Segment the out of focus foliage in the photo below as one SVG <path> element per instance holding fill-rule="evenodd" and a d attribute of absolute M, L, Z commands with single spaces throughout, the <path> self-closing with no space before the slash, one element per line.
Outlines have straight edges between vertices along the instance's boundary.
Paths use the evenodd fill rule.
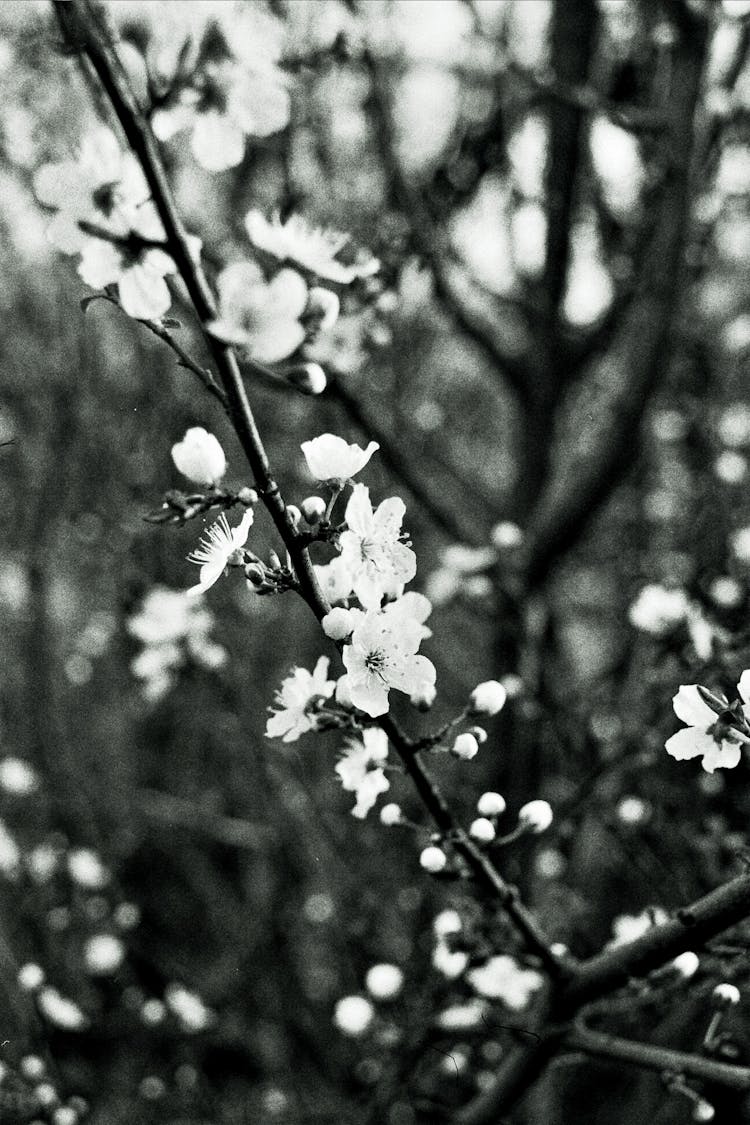
<path fill-rule="evenodd" d="M 201 237 L 211 273 L 243 255 L 242 218 L 249 209 L 293 211 L 350 233 L 384 264 L 363 300 L 352 298 L 316 356 L 330 376 L 329 391 L 314 399 L 247 384 L 286 496 L 299 503 L 311 489 L 298 445 L 322 431 L 389 440 L 368 471 L 374 495 L 403 494 L 421 588 L 436 604 L 426 651 L 439 670 L 435 725 L 458 710 L 477 681 L 512 676 L 513 697 L 474 763 L 440 763 L 447 793 L 468 820 L 484 789 L 505 793 L 512 811 L 529 798 L 547 798 L 557 814 L 549 834 L 509 849 L 503 867 L 539 910 L 553 939 L 586 956 L 611 938 L 614 918 L 689 901 L 731 874 L 748 839 L 748 765 L 710 775 L 666 755 L 663 741 L 676 727 L 669 700 L 681 682 L 731 689 L 750 660 L 749 500 L 750 89 L 748 4 L 710 5 L 711 45 L 699 96 L 680 269 L 666 280 L 676 303 L 645 416 L 631 424 L 627 461 L 580 534 L 554 554 L 543 583 L 520 584 L 499 524 L 527 526 L 616 400 L 609 396 L 632 372 L 603 364 L 584 379 L 611 341 L 637 290 L 657 197 L 689 138 L 665 137 L 648 117 L 669 80 L 680 9 L 707 5 L 609 0 L 591 6 L 587 86 L 600 100 L 581 112 L 570 211 L 560 216 L 547 177 L 562 92 L 548 89 L 565 67 L 547 0 L 295 0 L 228 2 L 110 0 L 105 7 L 137 61 L 173 52 L 218 19 L 230 39 L 247 14 L 277 20 L 292 109 L 288 128 L 248 142 L 239 167 L 205 172 L 178 138 L 163 145 L 186 224 Z M 0 487 L 5 533 L 0 549 L 3 668 L 0 698 L 0 979 L 4 1009 L 0 1121 L 77 1121 L 84 1097 L 93 1123 L 385 1122 L 408 1125 L 468 1098 L 487 1081 L 509 1042 L 501 1026 L 422 1042 L 425 1021 L 473 994 L 432 965 L 434 915 L 452 904 L 474 918 L 471 891 L 425 880 L 409 831 L 353 820 L 334 770 L 335 737 L 284 747 L 263 737 L 267 707 L 290 664 L 313 665 L 320 649 L 303 606 L 290 597 L 254 599 L 242 583 L 220 583 L 207 598 L 210 614 L 156 685 L 132 673 L 143 647 L 131 625 L 152 588 L 186 589 L 197 528 L 156 528 L 142 519 L 178 481 L 168 451 L 190 425 L 205 425 L 222 438 L 232 487 L 252 483 L 216 406 L 162 344 L 103 301 L 79 310 L 87 289 L 44 238 L 47 219 L 30 188 L 35 168 L 70 154 L 100 105 L 77 61 L 64 52 L 47 5 L 7 0 L 0 8 L 0 224 Z M 685 1105 L 656 1082 L 591 1066 L 582 1069 L 583 1102 L 558 1070 L 528 1112 L 533 1122 L 683 1122 Z M 710 1018 L 705 997 L 718 977 L 747 985 L 746 948 L 710 953 L 672 1005 L 625 1012 L 623 1027 L 646 1021 L 672 1046 L 694 1047 Z M 367 969 L 382 962 L 400 965 L 406 980 L 398 1000 L 381 1003 L 370 1037 L 348 1040 L 331 1022 L 337 1000 L 362 991 Z M 634 628 L 627 611 L 647 583 L 682 590 L 690 609 L 672 626 Z M 505 376 L 519 360 L 563 389 L 529 423 Z M 469 305 L 501 341 L 508 365 L 491 358 L 455 308 Z M 550 293 L 548 221 L 563 222 L 567 243 L 558 293 Z M 19 968 L 43 965 L 53 1001 L 18 986 Z M 54 1117 L 33 1092 L 47 1077 L 75 1118 Z M 29 787 L 3 774 L 4 759 L 29 763 Z M 396 795 L 409 815 L 422 816 L 405 783 Z M 716 1101 L 719 1120 L 738 1121 L 738 1104 Z M 478 567 L 456 545 L 492 550 Z M 386 83 L 391 132 L 373 89 Z M 738 1017 L 732 1031 L 746 1058 L 747 1026 Z M 474 954 L 492 940 L 476 917 Z M 404 705 L 403 725 L 416 730 L 417 716 Z M 436 280 L 430 238 L 444 263 Z"/>

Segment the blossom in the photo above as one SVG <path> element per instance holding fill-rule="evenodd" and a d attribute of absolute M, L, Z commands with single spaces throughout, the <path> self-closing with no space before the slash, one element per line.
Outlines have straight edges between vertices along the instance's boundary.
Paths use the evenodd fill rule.
<path fill-rule="evenodd" d="M 347 234 L 311 226 L 301 215 L 291 215 L 285 222 L 281 222 L 279 214 L 275 212 L 270 221 L 258 210 L 253 209 L 245 216 L 245 226 L 250 239 L 257 248 L 272 255 L 281 261 L 290 261 L 322 279 L 341 284 L 348 284 L 356 279 L 370 277 L 379 270 L 380 262 L 369 254 L 360 262 L 348 265 L 337 260 L 337 256 L 350 239 Z"/>
<path fill-rule="evenodd" d="M 284 742 L 296 741 L 302 734 L 316 729 L 317 721 L 313 708 L 316 702 L 321 699 L 328 699 L 334 691 L 335 682 L 327 680 L 329 661 L 327 657 L 320 657 L 312 673 L 301 667 L 295 667 L 289 676 L 285 678 L 275 696 L 275 701 L 280 707 L 271 714 L 266 725 L 266 737 L 281 737 Z"/>
<path fill-rule="evenodd" d="M 101 289 L 110 284 L 117 284 L 120 303 L 127 314 L 137 319 L 159 319 L 170 309 L 171 295 L 165 277 L 176 272 L 175 263 L 169 255 L 157 247 L 132 247 L 126 243 L 116 244 L 93 237 L 88 239 L 82 249 L 78 272 L 83 281 L 92 288 Z M 154 233 L 155 223 L 140 224 L 135 233 L 147 238 L 159 238 L 161 233 Z M 160 222 L 157 229 L 161 232 Z"/>
<path fill-rule="evenodd" d="M 676 716 L 688 725 L 670 737 L 665 744 L 668 753 L 677 760 L 682 761 L 701 756 L 703 769 L 712 774 L 717 768 L 735 768 L 741 759 L 741 746 L 750 741 L 747 735 L 724 722 L 720 722 L 719 717 L 702 696 L 696 685 L 681 685 L 673 700 L 673 706 Z M 739 681 L 738 688 L 746 717 L 750 716 L 750 671 L 744 671 Z"/>
<path fill-rule="evenodd" d="M 349 444 L 336 435 L 327 433 L 301 444 L 301 448 L 306 460 L 310 472 L 315 479 L 333 483 L 341 487 L 345 481 L 357 475 L 369 461 L 374 452 L 380 448 L 377 442 L 371 441 L 365 450 L 356 444 Z"/>
<path fill-rule="evenodd" d="M 105 976 L 114 973 L 121 965 L 125 956 L 125 950 L 121 941 L 113 935 L 105 933 L 98 933 L 88 939 L 84 947 L 84 961 L 89 972 L 94 975 Z"/>
<path fill-rule="evenodd" d="M 366 987 L 371 996 L 379 1000 L 390 1000 L 395 998 L 401 991 L 404 981 L 403 971 L 397 966 L 389 963 L 375 964 L 368 970 L 365 980 Z"/>
<path fill-rule="evenodd" d="M 89 890 L 99 890 L 106 886 L 110 880 L 110 874 L 95 851 L 87 848 L 78 848 L 68 852 L 67 863 L 68 872 L 72 880 L 81 886 Z"/>
<path fill-rule="evenodd" d="M 196 76 L 195 85 L 182 90 L 175 105 L 157 111 L 153 116 L 153 129 L 160 140 L 167 140 L 183 130 L 191 129 L 191 150 L 198 163 L 208 171 L 219 172 L 238 165 L 244 157 L 246 136 L 267 136 L 284 128 L 289 121 L 290 101 L 282 73 L 273 64 L 254 67 L 227 57 L 206 64 Z"/>
<path fill-rule="evenodd" d="M 329 563 L 322 565 L 315 563 L 313 567 L 316 578 L 328 602 L 333 603 L 345 599 L 351 591 L 351 582 L 348 570 L 340 557 L 336 556 Z"/>
<path fill-rule="evenodd" d="M 188 560 L 200 566 L 200 582 L 186 592 L 190 596 L 201 594 L 211 587 L 222 576 L 233 554 L 244 546 L 253 522 L 253 509 L 248 509 L 243 515 L 241 521 L 235 528 L 231 528 L 224 514 L 211 526 L 201 540 L 199 547 L 188 556 Z"/>
<path fill-rule="evenodd" d="M 658 584 L 648 584 L 642 588 L 628 611 L 629 620 L 633 627 L 657 637 L 663 637 L 685 622 L 689 609 L 689 602 L 685 591 L 681 589 L 669 589 Z"/>
<path fill-rule="evenodd" d="M 201 427 L 192 427 L 187 430 L 182 441 L 172 446 L 171 455 L 175 466 L 181 474 L 194 483 L 202 485 L 212 485 L 220 481 L 226 471 L 226 459 L 223 448 L 215 436 Z"/>
<path fill-rule="evenodd" d="M 40 202 L 56 211 L 47 229 L 48 239 L 64 254 L 77 254 L 91 240 L 81 228 L 80 222 L 89 222 L 104 228 L 113 235 L 126 236 L 134 226 L 140 206 L 149 198 L 149 190 L 139 162 L 130 152 L 122 152 L 113 131 L 105 126 L 98 126 L 82 139 L 76 160 L 66 160 L 41 166 L 34 175 L 34 191 Z"/>
<path fill-rule="evenodd" d="M 427 658 L 416 654 L 422 638 L 422 626 L 415 620 L 408 618 L 395 624 L 386 614 L 367 612 L 354 629 L 350 643 L 344 646 L 342 657 L 348 673 L 337 682 L 337 697 L 341 691 L 358 708 L 374 718 L 388 712 L 388 691 L 393 687 L 410 695 L 421 689 L 424 684 L 435 684 L 435 668 Z"/>
<path fill-rule="evenodd" d="M 222 270 L 217 279 L 219 303 L 219 317 L 208 325 L 213 335 L 225 342 L 243 347 L 257 360 L 264 363 L 277 363 L 289 357 L 305 340 L 305 329 L 300 321 L 307 304 L 307 287 L 300 274 L 290 269 L 281 269 L 268 283 L 257 263 L 244 261 L 233 263 Z"/>
<path fill-rule="evenodd" d="M 492 957 L 483 965 L 468 972 L 467 978 L 472 986 L 480 995 L 490 999 L 501 1000 L 508 1008 L 517 1011 L 526 1007 L 532 995 L 543 986 L 544 977 L 537 971 L 523 968 L 514 958 L 507 955 L 497 955 Z"/>
<path fill-rule="evenodd" d="M 8 793 L 18 796 L 27 796 L 36 790 L 39 784 L 39 777 L 31 765 L 23 759 L 10 756 L 0 759 L 0 787 Z"/>
<path fill-rule="evenodd" d="M 401 525 L 406 507 L 399 497 L 385 499 L 374 512 L 369 496 L 369 489 L 364 484 L 355 484 L 345 514 L 348 527 L 340 536 L 341 557 L 351 576 L 352 588 L 362 605 L 369 609 L 378 609 L 384 596 L 397 593 L 402 586 L 413 578 L 416 572 L 416 558 L 413 551 L 401 541 Z"/>
<path fill-rule="evenodd" d="M 334 1012 L 334 1022 L 339 1031 L 351 1037 L 358 1037 L 364 1034 L 369 1028 L 374 1018 L 374 1009 L 369 1000 L 362 996 L 352 995 L 343 998 L 337 1002 Z"/>
<path fill-rule="evenodd" d="M 390 784 L 384 773 L 382 766 L 388 755 L 388 738 L 380 728 L 372 727 L 362 731 L 362 740 L 350 739 L 344 753 L 335 768 L 345 790 L 356 793 L 356 804 L 351 814 L 360 819 L 364 819 L 379 795 L 390 788 Z"/>

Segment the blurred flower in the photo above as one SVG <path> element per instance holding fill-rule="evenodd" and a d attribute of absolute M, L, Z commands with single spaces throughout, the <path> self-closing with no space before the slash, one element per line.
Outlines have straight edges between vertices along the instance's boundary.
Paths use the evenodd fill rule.
<path fill-rule="evenodd" d="M 375 726 L 362 730 L 361 741 L 350 738 L 344 753 L 334 768 L 341 780 L 344 789 L 356 793 L 356 802 L 351 814 L 360 819 L 364 819 L 377 800 L 378 796 L 390 788 L 390 784 L 384 773 L 382 766 L 387 759 L 388 749 L 388 740 L 384 731 Z"/>
<path fill-rule="evenodd" d="M 744 481 L 748 468 L 747 459 L 741 454 L 733 450 L 724 450 L 714 462 L 714 472 L 719 479 L 728 485 L 736 485 Z"/>
<path fill-rule="evenodd" d="M 641 589 L 628 612 L 629 621 L 634 628 L 657 637 L 663 637 L 685 622 L 689 608 L 689 602 L 685 591 L 681 589 L 669 589 L 658 584 L 648 584 Z"/>
<path fill-rule="evenodd" d="M 534 993 L 544 985 L 544 978 L 538 971 L 525 969 L 512 957 L 505 955 L 497 955 L 492 957 L 481 967 L 470 970 L 467 974 L 467 980 L 480 995 L 488 999 L 501 1000 L 511 1010 L 520 1010 L 526 1007 Z"/>
<path fill-rule="evenodd" d="M 20 871 L 21 852 L 18 845 L 5 824 L 0 820 L 0 872 L 10 879 L 14 879 Z"/>
<path fill-rule="evenodd" d="M 37 994 L 36 998 L 38 1006 L 42 1014 L 50 1023 L 63 1030 L 72 1032 L 84 1030 L 88 1024 L 88 1019 L 80 1008 L 71 1000 L 63 996 L 54 988 L 48 986 L 41 989 Z"/>
<path fill-rule="evenodd" d="M 368 970 L 365 980 L 366 987 L 371 996 L 379 1000 L 392 1000 L 402 991 L 404 980 L 403 971 L 397 966 L 389 963 L 375 964 Z"/>
<path fill-rule="evenodd" d="M 500 681 L 490 680 L 478 684 L 471 693 L 469 702 L 470 710 L 476 714 L 485 714 L 489 716 L 495 716 L 504 706 L 507 699 L 507 690 Z"/>
<path fill-rule="evenodd" d="M 633 825 L 641 823 L 648 819 L 651 811 L 649 804 L 639 797 L 635 796 L 626 796 L 621 799 L 617 806 L 617 816 L 625 824 Z"/>
<path fill-rule="evenodd" d="M 345 691 L 355 707 L 374 717 L 387 713 L 389 707 L 388 692 L 393 687 L 409 695 L 421 689 L 422 685 L 435 683 L 435 668 L 427 658 L 416 654 L 423 635 L 421 626 L 413 619 L 394 621 L 383 614 L 368 612 L 354 630 L 349 644 L 344 646 L 342 656 L 347 672 L 338 682 L 337 691 Z"/>
<path fill-rule="evenodd" d="M 720 576 L 712 581 L 708 591 L 711 600 L 719 607 L 729 609 L 737 607 L 743 601 L 743 590 L 739 583 L 733 578 L 729 576 Z"/>
<path fill-rule="evenodd" d="M 355 1038 L 365 1034 L 371 1025 L 375 1014 L 372 1004 L 364 996 L 352 995 L 343 998 L 337 1002 L 334 1012 L 333 1021 L 338 1030 L 344 1034 Z"/>
<path fill-rule="evenodd" d="M 622 915 L 615 918 L 612 924 L 613 937 L 608 944 L 608 948 L 614 948 L 634 941 L 650 930 L 653 926 L 662 924 L 667 921 L 669 916 L 662 907 L 652 907 L 637 915 Z"/>
<path fill-rule="evenodd" d="M 498 551 L 505 550 L 511 550 L 521 546 L 524 538 L 522 529 L 514 522 L 505 520 L 498 523 L 491 529 L 490 537 L 493 545 Z"/>
<path fill-rule="evenodd" d="M 719 716 L 702 697 L 696 685 L 681 685 L 678 692 L 673 698 L 673 706 L 675 713 L 687 726 L 670 737 L 665 744 L 668 753 L 679 762 L 701 756 L 703 769 L 710 773 L 719 768 L 735 768 L 741 759 L 741 746 L 750 741 L 747 735 L 719 720 Z M 739 681 L 738 688 L 746 716 L 750 717 L 750 671 L 744 671 Z"/>
<path fill-rule="evenodd" d="M 739 561 L 746 564 L 750 564 L 750 526 L 739 529 L 732 534 L 730 538 L 730 545 L 733 553 Z"/>
<path fill-rule="evenodd" d="M 114 973 L 121 965 L 125 956 L 125 949 L 122 942 L 112 934 L 102 933 L 93 936 L 86 941 L 84 948 L 84 962 L 88 971 L 94 975 L 105 976 Z"/>
<path fill-rule="evenodd" d="M 66 860 L 68 872 L 72 880 L 80 886 L 90 890 L 99 890 L 105 887 L 110 881 L 110 874 L 95 851 L 88 848 L 77 848 L 68 852 Z"/>
<path fill-rule="evenodd" d="M 368 255 L 359 263 L 346 265 L 337 260 L 337 256 L 349 240 L 349 235 L 311 226 L 301 215 L 291 215 L 283 224 L 276 212 L 269 222 L 259 210 L 252 210 L 245 216 L 245 226 L 250 239 L 257 248 L 272 255 L 281 261 L 289 261 L 325 280 L 340 284 L 348 284 L 356 279 L 369 277 L 378 271 L 380 264 L 377 259 Z"/>
<path fill-rule="evenodd" d="M 351 584 L 348 569 L 341 558 L 337 556 L 325 565 L 314 564 L 314 571 L 322 592 L 329 602 L 334 603 L 347 597 L 351 590 Z"/>
<path fill-rule="evenodd" d="M 171 455 L 174 463 L 179 472 L 189 480 L 200 485 L 216 485 L 226 473 L 226 458 L 223 448 L 215 436 L 201 427 L 192 427 L 187 430 L 182 440 L 172 446 Z"/>
<path fill-rule="evenodd" d="M 367 609 L 378 609 L 384 596 L 396 594 L 402 586 L 413 578 L 416 572 L 416 558 L 413 551 L 401 541 L 401 526 L 405 510 L 404 502 L 398 497 L 387 498 L 373 511 L 367 486 L 357 483 L 354 487 L 346 508 L 347 530 L 340 535 L 341 558 L 349 573 L 352 587 L 361 604 Z"/>
<path fill-rule="evenodd" d="M 175 264 L 170 256 L 158 248 L 133 249 L 124 245 L 116 245 L 103 239 L 89 238 L 82 250 L 78 273 L 85 283 L 95 289 L 101 289 L 108 285 L 117 284 L 120 303 L 127 314 L 137 319 L 158 319 L 165 315 L 171 304 L 171 295 L 164 277 L 177 271 Z M 144 237 L 153 237 L 140 230 Z"/>
<path fill-rule="evenodd" d="M 469 828 L 469 835 L 480 844 L 487 844 L 493 841 L 496 835 L 496 830 L 492 822 L 487 818 L 483 817 L 479 817 L 472 822 Z"/>
<path fill-rule="evenodd" d="M 223 513 L 202 538 L 199 547 L 188 556 L 188 560 L 200 566 L 200 582 L 187 591 L 187 596 L 195 596 L 203 593 L 217 582 L 224 573 L 233 554 L 245 546 L 254 517 L 253 509 L 247 509 L 239 524 L 232 529 Z"/>
<path fill-rule="evenodd" d="M 467 732 L 464 732 L 456 737 L 451 748 L 451 753 L 459 759 L 467 761 L 473 759 L 477 754 L 479 750 L 479 744 L 475 736 Z"/>
<path fill-rule="evenodd" d="M 453 1005 L 440 1012 L 437 1018 L 437 1023 L 442 1030 L 452 1032 L 468 1031 L 476 1027 L 485 1020 L 487 1012 L 487 1002 L 477 997 L 464 1003 Z"/>
<path fill-rule="evenodd" d="M 11 756 L 0 759 L 0 787 L 9 793 L 19 796 L 26 796 L 34 792 L 39 787 L 39 777 L 31 765 L 23 759 Z"/>
<path fill-rule="evenodd" d="M 389 827 L 402 823 L 403 819 L 403 814 L 399 805 L 393 802 L 383 805 L 380 811 L 380 820 L 383 825 Z"/>
<path fill-rule="evenodd" d="M 208 325 L 212 334 L 224 342 L 242 347 L 255 359 L 263 363 L 277 363 L 289 357 L 305 340 L 305 329 L 300 320 L 307 306 L 308 292 L 306 284 L 300 274 L 290 269 L 282 269 L 267 283 L 258 264 L 246 261 L 233 263 L 222 270 L 217 279 L 219 302 L 219 317 Z"/>
<path fill-rule="evenodd" d="M 326 433 L 303 443 L 301 447 L 310 472 L 315 479 L 332 483 L 341 487 L 345 482 L 359 473 L 369 461 L 371 457 L 380 447 L 378 443 L 371 441 L 365 450 L 355 444 L 349 444 L 336 435 Z"/>
<path fill-rule="evenodd" d="M 45 979 L 45 974 L 43 969 L 38 964 L 32 963 L 27 963 L 19 970 L 17 978 L 19 986 L 25 991 L 32 992 L 41 987 Z"/>
<path fill-rule="evenodd" d="M 422 850 L 419 858 L 420 866 L 426 871 L 431 874 L 437 874 L 443 870 L 447 864 L 447 857 L 444 851 L 440 848 L 434 845 L 430 845 Z"/>
<path fill-rule="evenodd" d="M 280 688 L 275 695 L 275 701 L 279 706 L 267 720 L 265 733 L 267 737 L 280 738 L 287 743 L 295 741 L 304 733 L 317 729 L 318 722 L 314 709 L 316 703 L 331 696 L 335 688 L 335 682 L 327 680 L 329 661 L 328 657 L 320 657 L 312 673 L 298 666 L 283 680 Z"/>
<path fill-rule="evenodd" d="M 176 983 L 167 985 L 164 996 L 167 1007 L 178 1019 L 185 1030 L 192 1032 L 199 1032 L 205 1030 L 212 1021 L 212 1014 L 197 994 Z"/>
<path fill-rule="evenodd" d="M 750 442 L 750 407 L 746 402 L 734 402 L 722 412 L 717 422 L 717 431 L 719 438 L 723 444 L 731 448 L 739 447 Z"/>
<path fill-rule="evenodd" d="M 445 909 L 435 916 L 433 923 L 433 932 L 440 938 L 444 938 L 462 931 L 463 925 L 460 914 L 455 909 Z"/>

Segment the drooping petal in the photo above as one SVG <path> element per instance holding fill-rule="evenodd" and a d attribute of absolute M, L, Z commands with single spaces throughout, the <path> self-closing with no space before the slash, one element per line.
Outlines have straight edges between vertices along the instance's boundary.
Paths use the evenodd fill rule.
<path fill-rule="evenodd" d="M 718 768 L 735 768 L 741 760 L 741 743 L 725 739 L 719 744 L 712 739 L 711 746 L 704 754 L 702 766 L 706 772 L 712 773 Z"/>
<path fill-rule="evenodd" d="M 689 760 L 693 758 L 711 754 L 715 745 L 713 738 L 705 731 L 695 727 L 689 727 L 675 733 L 665 743 L 666 750 L 672 757 L 679 761 Z"/>
<path fill-rule="evenodd" d="M 352 492 L 345 511 L 345 518 L 350 531 L 355 533 L 360 538 L 367 537 L 373 530 L 373 508 L 369 496 L 369 488 L 361 483 L 356 483 L 353 487 Z"/>
<path fill-rule="evenodd" d="M 715 723 L 717 716 L 701 696 L 696 685 L 681 685 L 678 691 L 673 698 L 673 708 L 677 717 L 690 726 L 696 727 L 707 728 Z"/>

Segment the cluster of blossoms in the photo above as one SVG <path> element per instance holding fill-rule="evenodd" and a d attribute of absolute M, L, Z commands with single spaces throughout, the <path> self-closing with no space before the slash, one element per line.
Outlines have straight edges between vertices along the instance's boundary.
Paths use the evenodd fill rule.
<path fill-rule="evenodd" d="M 522 529 L 512 521 L 504 520 L 496 524 L 490 532 L 490 542 L 487 546 L 475 547 L 459 543 L 446 547 L 442 553 L 439 567 L 430 574 L 427 585 L 427 593 L 435 605 L 447 604 L 460 595 L 475 599 L 490 597 L 493 587 L 490 573 L 499 565 L 512 564 L 522 550 L 524 538 Z"/>
<path fill-rule="evenodd" d="M 143 647 L 131 662 L 131 672 L 140 681 L 145 697 L 151 701 L 159 700 L 173 687 L 180 670 L 190 661 L 208 669 L 218 669 L 228 660 L 226 650 L 211 638 L 214 623 L 213 614 L 197 599 L 186 600 L 183 592 L 156 585 L 146 594 L 139 611 L 128 619 L 127 630 Z"/>
<path fill-rule="evenodd" d="M 698 657 L 707 661 L 711 656 L 715 639 L 722 634 L 720 630 L 708 620 L 701 607 L 690 599 L 683 587 L 670 588 L 657 584 L 647 584 L 639 592 L 628 613 L 630 623 L 635 629 L 660 639 L 671 637 L 685 630 Z"/>

